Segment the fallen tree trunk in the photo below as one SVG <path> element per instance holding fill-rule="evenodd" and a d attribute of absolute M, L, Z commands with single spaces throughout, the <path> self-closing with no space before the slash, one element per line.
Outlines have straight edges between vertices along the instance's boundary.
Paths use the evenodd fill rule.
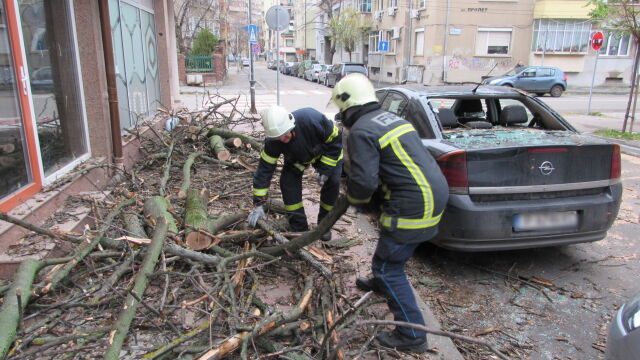
<path fill-rule="evenodd" d="M 207 211 L 209 195 L 208 189 L 204 188 L 200 191 L 192 189 L 188 190 L 185 206 L 185 214 L 184 218 L 185 234 L 184 240 L 188 247 L 194 250 L 202 250 L 208 247 L 213 241 L 213 237 L 206 231 L 209 227 L 208 211 Z"/>
<path fill-rule="evenodd" d="M 183 182 L 178 194 L 179 198 L 184 198 L 190 186 L 191 182 L 191 168 L 196 158 L 205 154 L 204 152 L 199 151 L 189 155 L 183 166 Z"/>
<path fill-rule="evenodd" d="M 285 244 L 271 247 L 262 248 L 261 251 L 274 256 L 279 256 L 289 252 L 294 252 L 306 246 L 319 239 L 321 235 L 329 231 L 338 219 L 345 213 L 349 206 L 349 203 L 346 196 L 341 195 L 336 202 L 333 208 L 318 225 L 313 231 L 306 232 L 301 236 L 292 240 Z"/>
<path fill-rule="evenodd" d="M 148 248 L 143 262 L 139 272 L 136 277 L 134 286 L 131 294 L 127 295 L 123 308 L 109 335 L 108 346 L 104 356 L 105 360 L 115 360 L 119 359 L 120 351 L 129 330 L 130 325 L 135 315 L 136 310 L 139 303 L 138 299 L 141 299 L 148 284 L 150 275 L 152 274 L 159 257 L 167 236 L 168 226 L 167 218 L 159 217 L 156 221 L 156 226 L 151 244 Z"/>
<path fill-rule="evenodd" d="M 262 149 L 262 142 L 254 138 L 226 129 L 218 128 L 213 127 L 209 129 L 207 136 L 209 137 L 215 135 L 217 135 L 227 139 L 236 137 L 241 139 L 243 143 L 250 144 L 254 148 L 259 151 Z"/>
<path fill-rule="evenodd" d="M 42 263 L 34 259 L 27 259 L 21 263 L 13 280 L 13 284 L 4 297 L 2 306 L 0 309 L 0 324 L 3 324 L 0 328 L 0 359 L 4 359 L 11 345 L 16 338 L 17 330 L 22 314 L 28 303 L 32 294 L 31 287 L 37 274 L 42 267 Z"/>
<path fill-rule="evenodd" d="M 213 221 L 209 222 L 208 231 L 210 234 L 214 234 L 235 223 L 245 219 L 249 214 L 245 211 L 240 211 L 233 214 L 226 215 L 222 216 L 217 219 Z"/>
<path fill-rule="evenodd" d="M 217 135 L 212 135 L 214 136 L 209 137 L 209 143 L 211 148 L 217 159 L 222 160 L 220 161 L 225 161 L 229 159 L 232 154 L 225 148 L 223 138 Z"/>
<path fill-rule="evenodd" d="M 144 204 L 144 215 L 148 218 L 154 220 L 160 217 L 163 217 L 167 219 L 168 229 L 169 233 L 178 234 L 178 229 L 175 220 L 173 216 L 168 210 L 169 206 L 169 202 L 165 198 L 161 196 L 154 196 L 147 199 Z"/>
<path fill-rule="evenodd" d="M 147 238 L 148 236 L 145 231 L 138 215 L 134 213 L 129 212 L 125 212 L 122 214 L 125 229 L 129 235 L 140 238 Z"/>

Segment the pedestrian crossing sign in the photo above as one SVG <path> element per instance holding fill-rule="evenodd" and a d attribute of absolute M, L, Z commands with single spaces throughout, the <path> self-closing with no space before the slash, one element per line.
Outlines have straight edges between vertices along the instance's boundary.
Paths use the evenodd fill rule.
<path fill-rule="evenodd" d="M 253 24 L 249 24 L 248 28 L 249 42 L 252 43 L 257 43 L 257 31 L 258 27 L 257 26 Z"/>

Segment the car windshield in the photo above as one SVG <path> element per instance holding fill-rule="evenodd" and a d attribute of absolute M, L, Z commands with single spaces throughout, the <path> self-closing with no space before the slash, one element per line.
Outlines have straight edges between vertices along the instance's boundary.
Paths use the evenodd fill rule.
<path fill-rule="evenodd" d="M 514 76 L 519 73 L 522 69 L 523 68 L 518 69 L 514 68 L 503 75 L 504 76 Z"/>

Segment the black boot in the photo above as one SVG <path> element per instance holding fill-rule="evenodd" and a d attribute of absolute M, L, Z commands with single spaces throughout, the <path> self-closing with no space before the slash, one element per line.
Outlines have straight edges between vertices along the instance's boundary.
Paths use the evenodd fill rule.
<path fill-rule="evenodd" d="M 363 291 L 375 291 L 373 292 L 381 293 L 382 291 L 380 290 L 375 282 L 374 278 L 357 278 L 355 283 L 357 288 Z"/>
<path fill-rule="evenodd" d="M 382 331 L 376 335 L 376 339 L 381 346 L 391 348 L 395 348 L 396 350 L 409 352 L 422 353 L 426 352 L 428 350 L 428 346 L 426 336 L 415 338 L 408 337 L 402 334 L 396 329 L 392 331 Z"/>

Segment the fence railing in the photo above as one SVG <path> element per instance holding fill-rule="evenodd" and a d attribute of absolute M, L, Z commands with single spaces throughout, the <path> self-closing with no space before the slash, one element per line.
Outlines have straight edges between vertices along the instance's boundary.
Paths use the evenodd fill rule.
<path fill-rule="evenodd" d="M 185 61 L 186 73 L 195 72 L 203 73 L 210 72 L 214 72 L 214 64 L 212 56 L 185 56 Z"/>

